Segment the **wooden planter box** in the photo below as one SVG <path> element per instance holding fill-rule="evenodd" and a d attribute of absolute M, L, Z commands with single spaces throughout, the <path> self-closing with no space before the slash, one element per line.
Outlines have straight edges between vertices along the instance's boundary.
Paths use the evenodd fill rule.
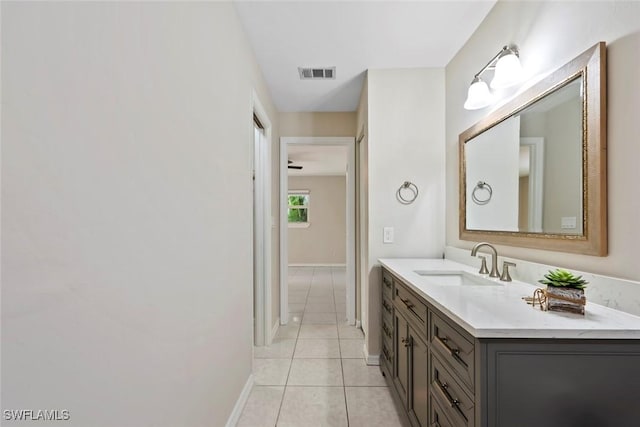
<path fill-rule="evenodd" d="M 584 315 L 586 300 L 583 289 L 566 288 L 547 286 L 546 290 L 547 304 L 547 309 L 551 311 L 558 311 L 575 313 Z"/>

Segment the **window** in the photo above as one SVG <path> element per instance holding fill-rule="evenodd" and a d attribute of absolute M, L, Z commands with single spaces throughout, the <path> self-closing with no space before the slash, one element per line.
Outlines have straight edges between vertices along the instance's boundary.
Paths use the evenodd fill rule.
<path fill-rule="evenodd" d="M 310 198 L 308 190 L 292 190 L 288 192 L 288 219 L 289 227 L 307 227 L 310 225 L 309 220 L 309 200 Z"/>

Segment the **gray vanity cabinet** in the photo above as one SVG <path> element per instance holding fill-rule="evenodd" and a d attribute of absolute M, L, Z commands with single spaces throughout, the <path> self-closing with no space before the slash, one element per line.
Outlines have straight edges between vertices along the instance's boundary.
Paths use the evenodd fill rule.
<path fill-rule="evenodd" d="M 408 414 L 410 419 L 415 425 L 423 427 L 428 426 L 429 412 L 428 414 L 429 384 L 428 378 L 429 374 L 429 356 L 428 347 L 419 334 L 409 325 L 409 354 L 410 392 L 408 398 Z"/>
<path fill-rule="evenodd" d="M 383 374 L 388 378 L 392 378 L 392 374 L 394 365 L 394 339 L 395 321 L 392 302 L 393 292 L 393 277 L 386 271 L 383 275 L 382 298 L 382 314 L 381 319 L 382 341 L 381 359 L 380 364 Z"/>
<path fill-rule="evenodd" d="M 383 278 L 389 286 L 383 285 L 383 324 L 392 323 L 383 334 L 383 352 L 381 368 L 392 390 L 405 409 L 413 427 L 633 427 L 640 425 L 640 405 L 636 402 L 640 392 L 640 340 L 474 338 L 446 315 L 419 296 L 400 279 L 383 268 Z"/>
<path fill-rule="evenodd" d="M 383 269 L 382 320 L 383 349 L 381 368 L 403 406 L 412 425 L 416 427 L 438 426 L 463 427 L 475 427 L 475 404 L 473 396 L 475 356 L 473 340 L 448 322 L 441 314 L 430 308 L 427 303 L 399 279 Z M 392 326 L 387 325 L 392 317 Z M 386 342 L 391 337 L 391 344 Z M 392 359 L 392 364 L 386 363 Z"/>
<path fill-rule="evenodd" d="M 390 282 L 392 293 L 391 311 L 388 307 L 384 288 L 383 290 L 383 347 L 385 347 L 386 326 L 386 318 L 390 311 L 393 319 L 393 335 L 392 344 L 393 360 L 390 381 L 412 424 L 418 427 L 425 427 L 429 425 L 428 401 L 429 397 L 429 370 L 428 327 L 428 319 L 426 305 L 404 285 L 386 272 L 383 276 L 383 287 Z M 383 372 L 387 377 L 389 371 L 384 362 L 380 364 Z M 381 357 L 386 361 L 386 355 Z"/>
<path fill-rule="evenodd" d="M 396 329 L 398 336 L 394 341 L 396 345 L 396 360 L 393 372 L 393 383 L 402 403 L 412 423 L 417 426 L 428 426 L 428 374 L 429 376 L 428 365 L 429 356 L 428 349 L 422 334 L 417 332 L 413 326 L 406 320 L 398 309 L 394 313 Z"/>
<path fill-rule="evenodd" d="M 393 382 L 402 402 L 406 406 L 409 388 L 409 348 L 407 345 L 409 338 L 409 334 L 407 322 L 397 309 L 394 313 L 394 328 L 396 332 L 394 339 L 394 351 Z"/>
<path fill-rule="evenodd" d="M 637 401 L 640 394 L 640 344 L 635 340 L 558 340 L 544 339 L 534 340 L 482 340 L 483 364 L 486 368 L 483 380 L 483 410 L 481 416 L 483 426 L 507 427 L 516 425 L 520 427 L 635 427 L 640 425 L 640 406 Z M 522 416 L 523 408 L 532 408 L 526 417 Z"/>

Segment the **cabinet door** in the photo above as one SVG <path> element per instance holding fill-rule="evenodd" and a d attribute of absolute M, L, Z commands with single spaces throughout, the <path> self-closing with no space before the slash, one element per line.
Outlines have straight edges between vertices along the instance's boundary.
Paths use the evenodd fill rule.
<path fill-rule="evenodd" d="M 428 426 L 429 413 L 428 409 L 429 395 L 429 383 L 428 379 L 429 375 L 429 369 L 428 364 L 429 358 L 427 346 L 414 329 L 409 326 L 409 339 L 411 344 L 409 353 L 410 383 L 410 389 L 408 407 L 410 417 L 415 424 L 422 427 Z"/>
<path fill-rule="evenodd" d="M 482 402 L 483 426 L 498 427 L 574 427 L 624 427 L 640 425 L 640 408 L 637 401 L 640 394 L 640 340 L 603 340 L 559 339 L 513 340 L 487 340 L 483 352 L 487 357 L 482 367 L 486 370 L 486 394 Z"/>
<path fill-rule="evenodd" d="M 409 376 L 409 349 L 410 337 L 408 331 L 408 326 L 406 321 L 400 313 L 396 310 L 394 313 L 394 355 L 393 381 L 396 389 L 406 407 Z"/>

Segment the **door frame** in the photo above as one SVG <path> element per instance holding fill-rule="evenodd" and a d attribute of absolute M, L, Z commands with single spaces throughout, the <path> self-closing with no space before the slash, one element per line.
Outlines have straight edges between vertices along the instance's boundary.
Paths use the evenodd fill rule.
<path fill-rule="evenodd" d="M 288 173 L 287 162 L 289 145 L 338 145 L 347 147 L 346 202 L 346 305 L 347 324 L 355 326 L 356 308 L 356 291 L 355 268 L 356 251 L 355 246 L 355 226 L 356 222 L 355 213 L 355 194 L 356 190 L 355 183 L 355 137 L 280 137 L 280 144 L 280 322 L 284 325 L 288 323 L 288 222 L 287 218 L 288 198 Z"/>
<path fill-rule="evenodd" d="M 252 112 L 257 116 L 264 128 L 264 139 L 259 146 L 259 150 L 254 149 L 255 187 L 255 196 L 254 200 L 259 202 L 253 207 L 257 217 L 254 231 L 253 258 L 255 263 L 254 292 L 254 314 L 255 318 L 253 339 L 256 346 L 270 345 L 272 341 L 272 276 L 271 272 L 272 254 L 272 223 L 271 200 L 272 195 L 271 182 L 271 158 L 272 124 L 256 92 L 253 90 L 252 103 Z M 255 147 L 255 132 L 252 118 L 252 146 Z"/>
<path fill-rule="evenodd" d="M 530 151 L 530 161 L 528 199 L 528 228 L 529 232 L 542 232 L 543 214 L 544 160 L 544 138 L 540 137 L 520 137 L 520 146 L 528 146 Z"/>

